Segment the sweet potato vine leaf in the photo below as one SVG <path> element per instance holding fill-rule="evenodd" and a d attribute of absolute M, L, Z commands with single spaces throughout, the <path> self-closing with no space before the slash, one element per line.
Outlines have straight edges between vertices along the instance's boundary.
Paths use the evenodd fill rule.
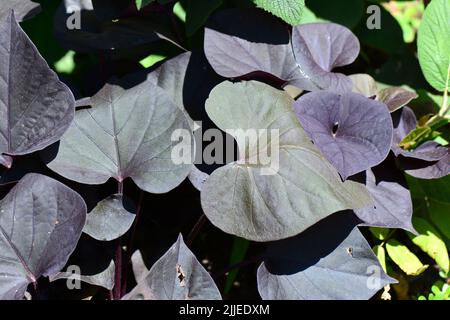
<path fill-rule="evenodd" d="M 303 96 L 295 102 L 294 107 L 298 118 L 302 126 L 323 154 L 334 166 L 345 180 L 350 176 L 370 168 L 382 162 L 387 156 L 391 147 L 393 132 L 393 125 L 389 111 L 385 104 L 365 97 L 355 93 L 347 93 L 340 95 L 335 93 L 323 92 L 313 92 Z"/>
<path fill-rule="evenodd" d="M 332 300 L 359 300 L 368 299 L 384 286 L 396 281 L 386 275 L 369 245 L 356 226 L 359 222 L 351 212 L 339 212 L 327 218 L 295 237 L 270 244 L 265 262 L 258 268 L 258 289 L 262 298 L 266 300 Z"/>
<path fill-rule="evenodd" d="M 53 179 L 37 174 L 28 174 L 18 183 L 0 203 L 0 299 L 22 299 L 29 283 L 36 282 L 39 277 L 53 275 L 58 272 L 64 267 L 75 248 L 80 237 L 86 218 L 86 206 L 82 198 L 77 193 Z"/>
<path fill-rule="evenodd" d="M 179 185 L 188 175 L 192 167 L 191 163 L 179 163 L 172 158 L 172 152 L 175 145 L 192 151 L 193 139 L 189 123 L 180 107 L 176 105 L 164 90 L 149 81 L 145 81 L 132 87 L 117 80 L 116 83 L 106 84 L 90 101 L 93 107 L 77 111 L 74 122 L 62 139 L 55 158 L 47 160 L 49 168 L 65 177 L 78 182 L 88 184 L 103 184 L 110 178 L 114 178 L 120 182 L 129 176 L 142 189 L 151 193 L 165 193 Z M 172 141 L 172 135 L 176 130 L 181 130 L 189 134 L 191 139 Z"/>
<path fill-rule="evenodd" d="M 205 53 L 210 63 L 216 72 L 224 77 L 233 78 L 244 77 L 254 79 L 264 73 L 276 78 L 281 82 L 281 86 L 292 85 L 304 90 L 313 91 L 326 89 L 339 92 L 352 90 L 352 81 L 343 74 L 331 72 L 336 67 L 347 65 L 353 62 L 359 54 L 360 47 L 358 39 L 348 28 L 332 23 L 319 23 L 298 25 L 293 30 L 291 39 L 285 26 L 272 16 L 257 10 L 224 10 L 214 15 L 209 22 L 205 31 Z"/>
<path fill-rule="evenodd" d="M 222 300 L 221 295 L 209 273 L 203 267 L 185 244 L 181 235 L 180 235 L 177 241 L 152 267 L 146 274 L 141 274 L 137 280 L 138 284 L 130 293 L 123 297 L 124 300 Z M 145 266 L 141 263 L 141 270 L 145 272 Z M 141 260 L 137 259 L 138 263 Z"/>
<path fill-rule="evenodd" d="M 117 194 L 109 197 L 99 202 L 95 208 L 87 215 L 87 220 L 83 232 L 100 241 L 110 241 L 118 238 L 125 234 L 131 227 L 135 219 L 135 213 L 134 215 L 135 208 L 131 205 L 131 201 L 122 195 Z"/>
<path fill-rule="evenodd" d="M 4 16 L 8 16 L 11 10 L 14 10 L 15 19 L 19 22 L 21 22 L 34 16 L 40 12 L 41 10 L 40 4 L 29 0 L 8 0 L 6 1 L 2 1 L 2 4 L 0 6 L 0 20 Z"/>
<path fill-rule="evenodd" d="M 413 212 L 413 206 L 410 192 L 403 174 L 396 166 L 395 157 L 391 154 L 384 162 L 373 168 L 369 169 L 364 173 L 360 175 L 370 193 L 374 203 L 365 208 L 355 210 L 356 215 L 363 221 L 365 226 L 392 228 L 401 228 L 416 233 L 411 221 Z"/>
<path fill-rule="evenodd" d="M 271 241 L 287 238 L 298 234 L 320 220 L 337 211 L 364 207 L 370 204 L 371 200 L 365 187 L 352 181 L 342 182 L 336 171 L 311 142 L 305 131 L 301 127 L 292 108 L 293 100 L 285 93 L 262 83 L 253 81 L 234 84 L 226 81 L 214 88 L 206 104 L 206 109 L 209 116 L 219 128 L 230 133 L 237 141 L 240 155 L 238 160 L 214 171 L 203 185 L 201 195 L 202 208 L 212 223 L 224 231 L 249 240 L 260 241 Z M 242 136 L 228 130 L 239 129 L 247 132 L 258 131 L 257 141 L 245 142 Z M 261 160 L 265 153 L 270 159 Z"/>
<path fill-rule="evenodd" d="M 0 161 L 7 166 L 11 164 L 11 159 L 7 156 L 22 155 L 40 150 L 57 141 L 68 128 L 73 120 L 75 110 L 74 105 L 74 98 L 70 90 L 58 78 L 41 56 L 34 45 L 17 23 L 11 10 L 8 16 L 0 20 L 0 154 L 4 160 Z"/>

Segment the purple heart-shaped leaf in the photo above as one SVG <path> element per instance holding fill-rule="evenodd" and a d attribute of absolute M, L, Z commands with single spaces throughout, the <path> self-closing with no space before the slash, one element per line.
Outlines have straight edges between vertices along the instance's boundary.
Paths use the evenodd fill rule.
<path fill-rule="evenodd" d="M 401 228 L 416 233 L 411 221 L 413 212 L 413 208 L 410 191 L 408 189 L 403 173 L 397 169 L 394 156 L 392 154 L 378 166 L 366 171 L 362 180 L 366 186 L 373 200 L 373 204 L 365 208 L 355 210 L 356 215 L 363 221 L 365 226 L 395 228 Z"/>
<path fill-rule="evenodd" d="M 27 174 L 0 202 L 0 299 L 22 299 L 29 283 L 35 283 L 40 276 L 50 276 L 60 271 L 64 266 L 78 243 L 86 217 L 86 206 L 80 195 L 53 179 L 37 174 Z"/>
<path fill-rule="evenodd" d="M 345 75 L 331 72 L 333 68 L 346 65 L 352 63 L 359 54 L 360 46 L 358 40 L 349 29 L 332 23 L 306 24 L 294 28 L 291 40 L 288 31 L 282 23 L 274 17 L 260 10 L 254 9 L 241 10 L 235 9 L 229 9 L 217 13 L 211 18 L 205 31 L 205 39 L 204 50 L 209 62 L 216 72 L 225 77 L 232 78 L 245 77 L 246 80 L 262 78 L 268 82 L 270 77 L 274 77 L 284 86 L 289 84 L 308 91 L 314 91 L 326 89 L 334 91 L 351 91 L 353 82 Z"/>
<path fill-rule="evenodd" d="M 300 70 L 301 77 L 290 83 L 306 90 L 311 91 L 327 89 L 339 92 L 350 91 L 353 86 L 352 80 L 343 74 L 330 72 L 336 67 L 344 66 L 352 63 L 358 56 L 360 49 L 360 45 L 357 37 L 348 29 L 342 26 L 331 23 L 315 23 L 311 24 L 305 24 L 294 28 L 292 38 L 292 43 L 295 59 Z"/>
<path fill-rule="evenodd" d="M 0 21 L 0 154 L 13 156 L 28 154 L 42 149 L 58 141 L 73 121 L 75 110 L 74 106 L 75 102 L 71 91 L 58 78 L 55 72 L 50 69 L 46 61 L 42 58 L 34 45 L 16 21 L 13 13 L 11 10 L 9 15 Z M 11 157 L 8 161 L 0 161 L 4 164 L 11 165 Z"/>
<path fill-rule="evenodd" d="M 368 243 L 356 226 L 359 222 L 355 215 L 347 211 L 336 213 L 324 219 L 297 236 L 270 244 L 263 264 L 259 267 L 257 276 L 259 293 L 264 300 L 345 300 L 368 299 L 385 285 L 396 281 L 383 272 L 382 268 Z M 378 274 L 376 281 L 369 281 Z"/>
<path fill-rule="evenodd" d="M 315 144 L 341 175 L 343 179 L 377 165 L 385 159 L 389 153 L 393 131 L 392 122 L 389 111 L 383 103 L 369 99 L 356 93 L 346 93 L 341 95 L 330 92 L 313 92 L 303 96 L 294 103 L 294 108 L 300 122 Z"/>

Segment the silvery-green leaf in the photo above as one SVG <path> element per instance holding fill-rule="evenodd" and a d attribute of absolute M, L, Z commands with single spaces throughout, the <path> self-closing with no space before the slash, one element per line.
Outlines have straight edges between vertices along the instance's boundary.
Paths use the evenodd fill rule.
<path fill-rule="evenodd" d="M 145 81 L 135 86 L 129 88 L 124 84 L 119 82 L 114 84 L 106 84 L 91 100 L 92 108 L 77 110 L 74 122 L 62 139 L 56 157 L 48 163 L 49 168 L 69 179 L 88 184 L 101 184 L 112 178 L 121 181 L 130 176 L 141 189 L 153 193 L 165 193 L 179 185 L 187 176 L 193 164 L 176 162 L 182 159 L 172 159 L 172 152 L 175 145 L 179 147 L 183 146 L 188 150 L 192 150 L 193 138 L 180 141 L 172 141 L 172 135 L 176 130 L 180 130 L 192 136 L 188 121 L 183 112 L 160 87 L 156 86 L 149 81 Z"/>
<path fill-rule="evenodd" d="M 193 254 L 185 244 L 181 235 L 180 235 L 177 241 L 152 267 L 145 276 L 140 280 L 135 288 L 122 299 L 126 300 L 221 300 L 221 295 L 210 275 L 197 260 Z"/>
<path fill-rule="evenodd" d="M 208 178 L 209 176 L 208 174 L 203 172 L 200 170 L 195 166 L 193 166 L 193 168 L 188 177 L 190 181 L 195 188 L 200 191 L 202 190 L 203 185 Z"/>
<path fill-rule="evenodd" d="M 124 201 L 123 196 L 118 194 L 109 197 L 101 201 L 97 205 L 87 216 L 86 224 L 83 231 L 95 239 L 102 241 L 110 241 L 118 238 L 125 234 L 131 227 L 135 219 L 135 215 L 124 208 Z M 132 208 L 128 210 L 134 211 Z"/>
<path fill-rule="evenodd" d="M 97 274 L 91 275 L 80 274 L 76 274 L 67 270 L 62 272 L 60 272 L 54 275 L 49 277 L 51 282 L 62 279 L 64 280 L 77 281 L 81 281 L 89 284 L 103 287 L 111 291 L 114 287 L 115 275 L 115 264 L 112 260 L 108 267 L 104 270 Z"/>
<path fill-rule="evenodd" d="M 353 84 L 353 88 L 352 91 L 363 95 L 366 97 L 372 97 L 376 95 L 377 95 L 378 91 L 377 85 L 375 79 L 369 75 L 367 74 L 354 74 L 349 76 Z"/>
<path fill-rule="evenodd" d="M 0 203 L 0 299 L 22 299 L 29 283 L 35 283 L 40 276 L 50 276 L 58 272 L 64 267 L 75 248 L 80 237 L 86 218 L 86 206 L 82 198 L 77 193 L 60 183 L 50 178 L 36 174 L 28 174 L 16 185 Z"/>
<path fill-rule="evenodd" d="M 36 48 L 15 20 L 14 15 L 11 14 L 0 22 L 0 154 L 13 155 L 22 155 L 34 152 L 42 149 L 57 141 L 69 127 L 74 117 L 74 98 L 70 90 L 62 83 L 40 55 Z"/>
<path fill-rule="evenodd" d="M 265 262 L 258 268 L 258 289 L 262 298 L 266 300 L 361 300 L 368 299 L 387 284 L 395 282 L 396 281 L 386 275 L 369 245 L 356 226 L 358 222 L 350 211 L 334 214 L 315 225 L 298 236 L 270 244 Z"/>
<path fill-rule="evenodd" d="M 144 262 L 141 252 L 138 250 L 132 254 L 131 259 L 131 260 L 133 271 L 134 276 L 137 283 L 138 283 L 145 279 L 146 274 L 149 272 Z"/>
<path fill-rule="evenodd" d="M 352 181 L 342 182 L 337 172 L 312 143 L 300 125 L 292 108 L 293 100 L 284 92 L 258 82 L 251 81 L 234 84 L 225 81 L 212 91 L 206 105 L 208 114 L 218 127 L 225 131 L 232 129 L 249 130 L 264 130 L 256 140 L 250 140 L 244 145 L 242 139 L 238 143 L 240 154 L 239 160 L 220 168 L 213 172 L 203 185 L 201 196 L 202 208 L 211 222 L 224 231 L 243 238 L 258 241 L 269 241 L 283 239 L 296 235 L 327 216 L 339 210 L 362 208 L 372 203 L 365 187 Z M 264 164 L 259 160 L 270 151 Z"/>

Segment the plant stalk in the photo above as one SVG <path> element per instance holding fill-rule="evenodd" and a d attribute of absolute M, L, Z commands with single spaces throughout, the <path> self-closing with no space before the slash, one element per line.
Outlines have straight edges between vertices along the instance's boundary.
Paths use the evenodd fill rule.
<path fill-rule="evenodd" d="M 207 220 L 206 215 L 204 214 L 202 214 L 194 226 L 189 234 L 186 242 L 187 246 L 190 246 L 198 235 L 205 224 L 206 224 Z"/>

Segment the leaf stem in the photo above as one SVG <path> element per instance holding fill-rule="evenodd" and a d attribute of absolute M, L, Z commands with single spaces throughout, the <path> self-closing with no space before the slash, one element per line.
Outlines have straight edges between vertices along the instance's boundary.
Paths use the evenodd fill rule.
<path fill-rule="evenodd" d="M 140 220 L 143 203 L 144 197 L 145 194 L 143 190 L 140 190 L 140 193 L 138 202 L 136 210 L 136 216 L 131 229 L 132 229 L 130 238 L 127 246 L 126 265 L 125 271 L 123 275 L 122 284 L 122 296 L 126 294 L 127 284 L 127 277 L 129 269 L 131 265 L 131 259 L 133 252 L 136 235 L 137 230 L 137 226 Z"/>
<path fill-rule="evenodd" d="M 193 242 L 200 232 L 203 227 L 207 221 L 206 215 L 204 214 L 202 214 L 192 229 L 187 238 L 186 244 L 188 246 L 192 245 Z"/>
<path fill-rule="evenodd" d="M 443 101 L 439 114 L 440 116 L 444 117 L 450 110 L 450 106 L 448 100 L 448 90 L 450 83 L 450 62 L 449 64 L 447 73 L 446 86 L 444 92 Z"/>
<path fill-rule="evenodd" d="M 114 300 L 120 300 L 122 297 L 122 290 L 121 286 L 122 282 L 122 253 L 121 240 L 120 238 L 116 240 L 115 266 L 115 285 L 113 289 L 113 296 Z"/>
<path fill-rule="evenodd" d="M 216 280 L 221 277 L 225 275 L 229 272 L 235 269 L 244 267 L 249 265 L 258 263 L 263 261 L 265 257 L 261 256 L 254 256 L 235 264 L 229 266 L 216 273 L 213 275 L 213 279 Z"/>

